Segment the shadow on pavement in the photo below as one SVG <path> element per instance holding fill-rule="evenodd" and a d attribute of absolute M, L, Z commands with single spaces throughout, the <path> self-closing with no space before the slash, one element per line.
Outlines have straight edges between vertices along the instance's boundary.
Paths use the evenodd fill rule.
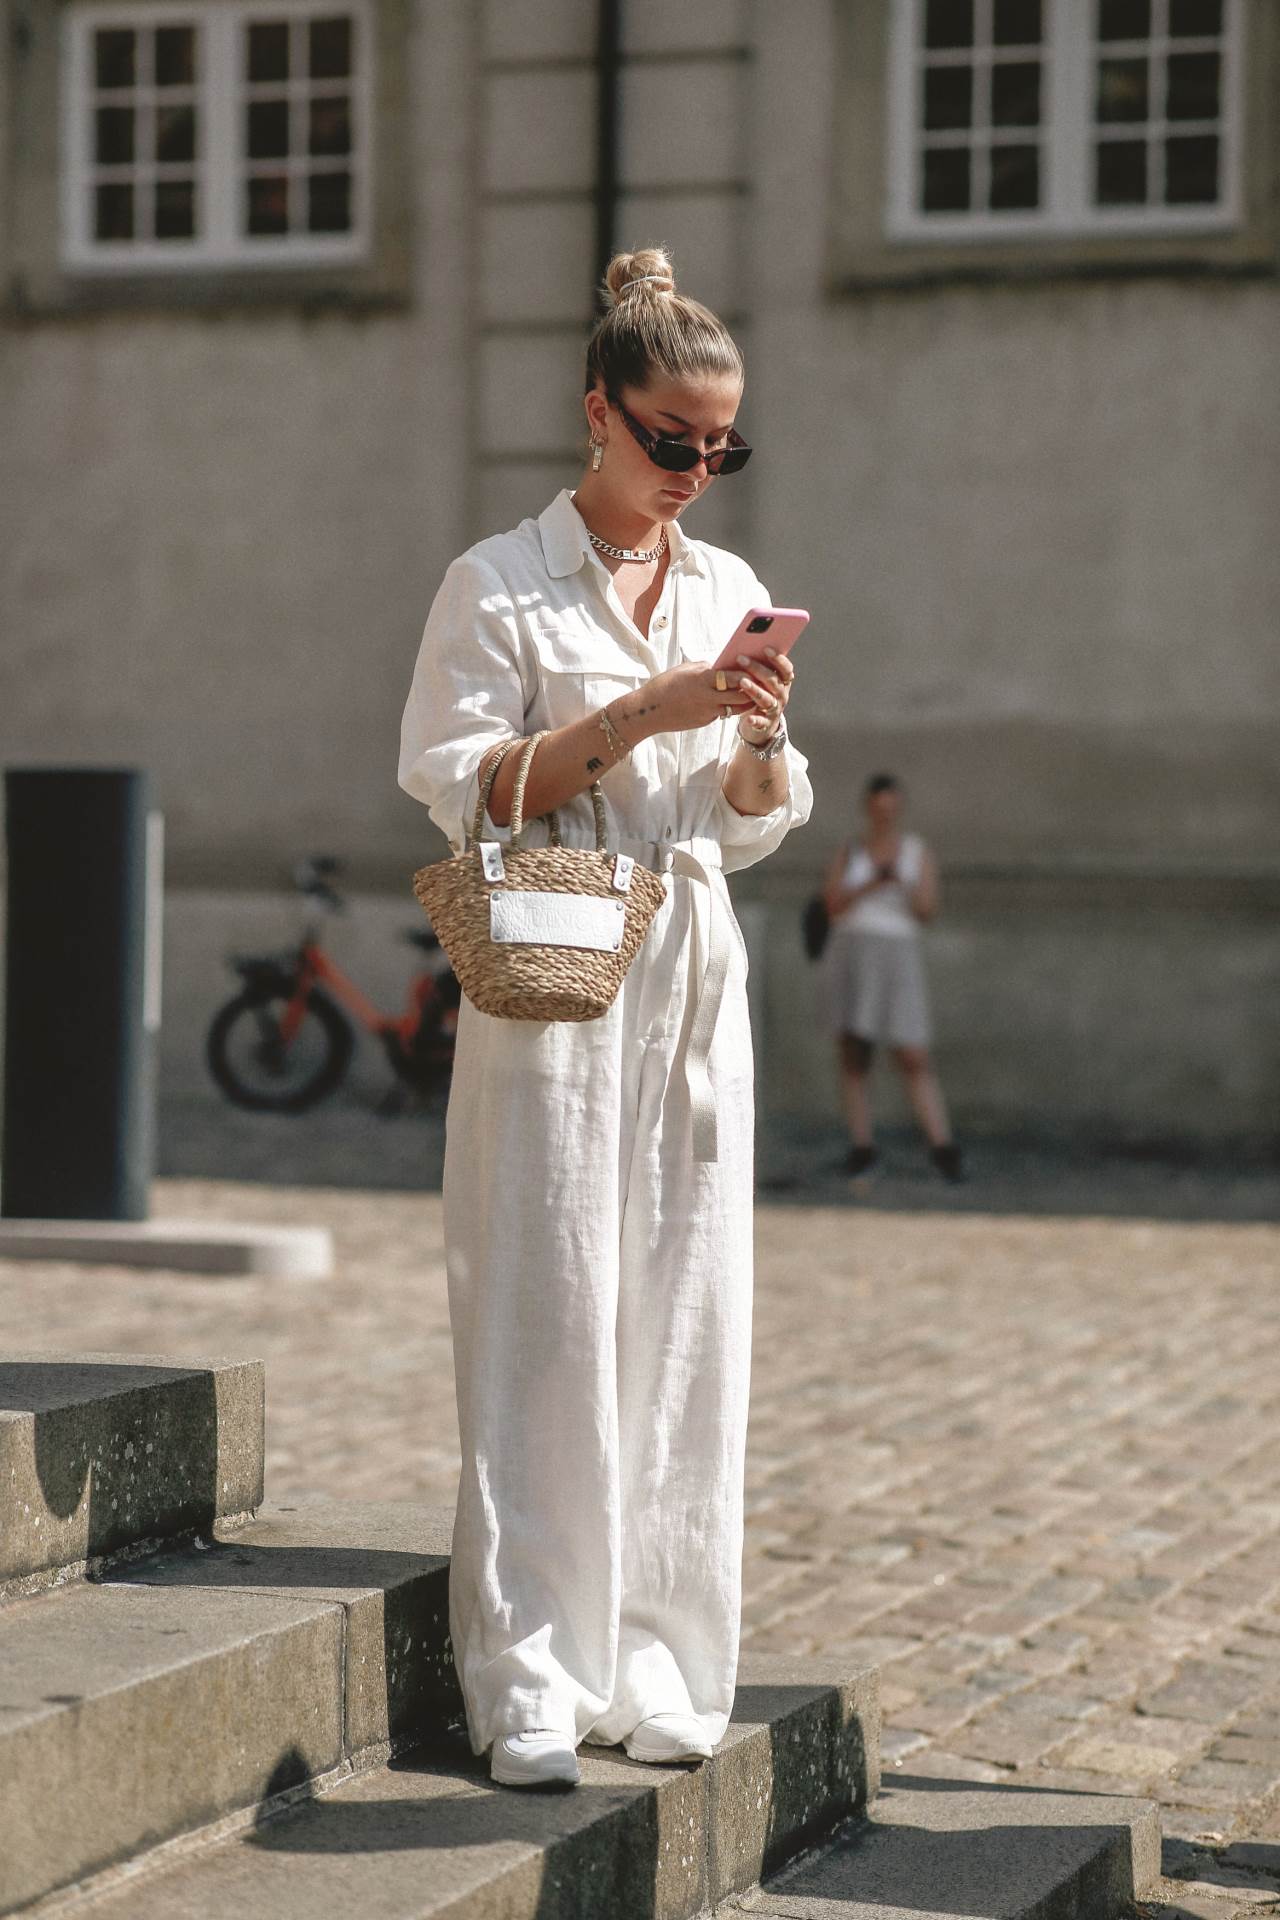
<path fill-rule="evenodd" d="M 1280 1222 L 1280 1159 L 1259 1150 L 1194 1154 L 1171 1143 L 1099 1145 L 1091 1149 L 1064 1142 L 1029 1142 L 982 1136 L 963 1138 L 966 1177 L 962 1185 L 949 1184 L 934 1170 L 919 1139 L 904 1131 L 885 1129 L 879 1140 L 881 1159 L 873 1175 L 850 1180 L 843 1167 L 848 1142 L 837 1128 L 766 1125 L 760 1129 L 757 1151 L 757 1190 L 760 1203 L 781 1206 L 834 1206 L 911 1213 L 1027 1215 L 1231 1223 Z"/>
<path fill-rule="evenodd" d="M 1172 1142 L 1097 1144 L 962 1136 L 968 1178 L 951 1186 L 934 1170 L 919 1139 L 902 1129 L 883 1129 L 880 1164 L 873 1178 L 850 1181 L 842 1171 L 847 1144 L 838 1125 L 769 1119 L 760 1123 L 757 1146 L 757 1191 L 761 1203 L 784 1206 L 863 1206 L 882 1211 L 1130 1218 L 1193 1222 L 1275 1222 L 1280 1219 L 1280 1154 L 1222 1149 L 1198 1156 Z M 256 1183 L 419 1192 L 441 1189 L 445 1134 L 443 1104 L 384 1113 L 372 1098 L 345 1091 L 312 1112 L 290 1117 L 242 1112 L 213 1097 L 169 1097 L 162 1103 L 159 1172 L 170 1177 L 239 1180 Z"/>

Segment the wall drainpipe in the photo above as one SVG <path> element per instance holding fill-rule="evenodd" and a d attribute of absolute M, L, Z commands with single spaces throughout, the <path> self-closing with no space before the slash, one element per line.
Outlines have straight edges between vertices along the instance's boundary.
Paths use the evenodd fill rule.
<path fill-rule="evenodd" d="M 619 188 L 619 156 L 621 103 L 622 19 L 623 0 L 598 0 L 597 31 L 597 102 L 593 295 L 597 302 L 606 267 L 615 250 Z"/>

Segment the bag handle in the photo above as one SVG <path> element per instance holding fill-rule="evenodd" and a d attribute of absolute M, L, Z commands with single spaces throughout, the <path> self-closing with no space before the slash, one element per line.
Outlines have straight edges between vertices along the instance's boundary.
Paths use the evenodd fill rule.
<path fill-rule="evenodd" d="M 484 822 L 488 803 L 499 768 L 509 753 L 522 743 L 518 736 L 511 736 L 500 748 L 491 761 L 480 783 L 476 810 L 472 825 L 471 842 L 477 845 L 483 838 Z"/>
<path fill-rule="evenodd" d="M 537 747 L 546 736 L 545 731 L 534 735 L 525 743 L 516 776 L 513 792 L 511 816 L 511 845 L 517 849 L 522 849 L 525 829 L 523 810 L 524 794 L 528 776 Z M 607 823 L 603 797 L 598 783 L 593 783 L 590 790 L 596 829 L 596 852 L 603 855 L 607 850 Z M 553 810 L 547 814 L 551 844 L 558 847 L 561 843 L 557 813 Z"/>

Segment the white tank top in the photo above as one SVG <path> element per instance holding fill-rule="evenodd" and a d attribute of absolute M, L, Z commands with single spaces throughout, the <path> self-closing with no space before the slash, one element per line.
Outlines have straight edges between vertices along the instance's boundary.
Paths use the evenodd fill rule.
<path fill-rule="evenodd" d="M 918 835 L 907 834 L 902 837 L 896 867 L 899 878 L 864 896 L 839 918 L 837 926 L 854 931 L 887 934 L 899 937 L 917 937 L 920 924 L 910 908 L 909 894 L 919 883 L 923 870 L 924 844 Z M 841 883 L 847 887 L 863 886 L 873 878 L 875 867 L 864 846 L 858 846 L 847 861 Z"/>

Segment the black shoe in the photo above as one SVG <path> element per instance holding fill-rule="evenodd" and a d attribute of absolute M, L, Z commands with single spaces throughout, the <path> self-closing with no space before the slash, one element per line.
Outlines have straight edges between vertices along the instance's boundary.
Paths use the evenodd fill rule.
<path fill-rule="evenodd" d="M 869 1173 L 879 1162 L 879 1151 L 873 1146 L 853 1146 L 850 1151 L 844 1164 L 844 1170 L 847 1176 L 855 1177 Z"/>
<path fill-rule="evenodd" d="M 960 1149 L 953 1144 L 932 1147 L 931 1152 L 932 1162 L 944 1179 L 953 1184 L 963 1183 L 966 1177 L 963 1165 Z"/>

